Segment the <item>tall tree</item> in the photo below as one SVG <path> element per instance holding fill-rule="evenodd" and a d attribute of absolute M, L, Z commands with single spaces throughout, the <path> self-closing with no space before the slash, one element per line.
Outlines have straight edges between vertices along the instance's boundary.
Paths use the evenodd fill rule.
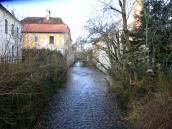
<path fill-rule="evenodd" d="M 149 49 L 149 52 L 147 53 L 149 57 L 149 61 L 150 65 L 154 65 L 158 63 L 162 65 L 161 66 L 165 67 L 169 64 L 172 57 L 171 49 L 169 39 L 170 41 L 170 32 L 171 30 L 170 19 L 169 15 L 171 10 L 171 2 L 170 2 L 163 0 L 146 0 L 144 3 L 143 11 L 142 12 L 142 18 L 141 16 L 142 21 L 142 25 L 140 30 L 145 37 L 148 49 Z"/>

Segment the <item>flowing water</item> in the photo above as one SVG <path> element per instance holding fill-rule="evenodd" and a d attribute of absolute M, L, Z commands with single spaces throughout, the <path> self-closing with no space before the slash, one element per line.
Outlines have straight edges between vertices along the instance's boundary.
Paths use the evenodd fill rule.
<path fill-rule="evenodd" d="M 81 67 L 82 64 L 78 62 L 75 66 L 70 69 L 68 73 L 68 78 L 67 82 L 64 87 L 59 90 L 58 91 L 54 98 L 54 100 L 50 103 L 47 124 L 47 129 L 126 129 L 120 124 L 116 121 L 117 116 L 118 112 L 116 104 L 114 97 L 109 91 L 108 87 L 109 87 L 105 79 L 105 75 L 98 71 L 92 68 Z"/>

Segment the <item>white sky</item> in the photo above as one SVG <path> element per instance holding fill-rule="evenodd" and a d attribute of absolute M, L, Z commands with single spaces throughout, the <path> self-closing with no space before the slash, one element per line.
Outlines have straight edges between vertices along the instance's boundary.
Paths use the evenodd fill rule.
<path fill-rule="evenodd" d="M 71 34 L 73 41 L 74 44 L 75 42 L 79 36 L 84 34 L 83 27 L 88 19 L 96 14 L 100 11 L 99 9 L 100 3 L 97 2 L 97 0 L 8 0 L 1 3 L 10 11 L 13 9 L 17 18 L 20 20 L 26 17 L 45 17 L 46 15 L 46 11 L 47 9 L 51 11 L 51 16 L 54 17 L 61 17 L 63 20 L 69 27 L 71 31 Z M 118 0 L 114 0 L 114 6 L 118 7 L 119 9 Z M 131 4 L 133 0 L 130 0 L 127 2 Z M 113 15 L 115 16 L 115 18 L 116 20 L 118 16 Z"/>
<path fill-rule="evenodd" d="M 13 8 L 15 10 L 15 14 L 19 20 L 20 20 L 26 17 L 30 16 L 30 17 L 34 16 L 41 17 L 45 17 L 46 15 L 46 11 L 47 9 L 51 11 L 51 16 L 54 17 L 61 17 L 66 24 L 70 27 L 71 31 L 72 39 L 73 39 L 73 43 L 76 41 L 77 37 L 81 35 L 82 33 L 82 29 L 84 25 L 88 19 L 93 9 L 93 5 L 95 5 L 96 1 L 97 0 L 46 0 L 38 1 L 34 0 L 37 2 L 32 1 L 28 2 L 25 2 L 21 0 L 19 0 L 14 2 L 10 1 L 2 2 L 2 3 L 10 12 Z"/>

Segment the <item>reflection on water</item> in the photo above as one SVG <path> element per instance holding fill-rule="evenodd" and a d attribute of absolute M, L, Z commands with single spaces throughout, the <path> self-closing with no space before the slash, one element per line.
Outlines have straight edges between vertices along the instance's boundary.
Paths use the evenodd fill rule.
<path fill-rule="evenodd" d="M 82 67 L 83 66 L 83 62 L 79 61 L 77 61 L 74 65 L 74 67 Z"/>

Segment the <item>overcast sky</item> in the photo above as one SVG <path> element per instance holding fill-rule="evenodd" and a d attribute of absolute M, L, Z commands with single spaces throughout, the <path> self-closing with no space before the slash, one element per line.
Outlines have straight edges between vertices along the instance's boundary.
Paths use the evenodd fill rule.
<path fill-rule="evenodd" d="M 51 16 L 54 17 L 61 17 L 66 24 L 70 27 L 71 31 L 72 38 L 74 42 L 75 42 L 78 36 L 82 35 L 82 29 L 84 25 L 88 19 L 91 13 L 94 9 L 92 8 L 95 6 L 96 0 L 38 0 L 24 0 L 8 0 L 6 1 L 1 2 L 10 12 L 13 8 L 15 10 L 15 14 L 19 20 L 20 20 L 26 17 L 30 16 L 45 17 L 46 15 L 46 11 L 47 9 L 51 11 Z"/>
<path fill-rule="evenodd" d="M 98 0 L 4 0 L 3 2 L 1 2 L 9 11 L 14 10 L 16 17 L 20 20 L 26 17 L 34 17 L 32 16 L 39 17 L 45 17 L 46 15 L 46 11 L 47 9 L 51 11 L 51 16 L 54 17 L 61 17 L 65 23 L 69 26 L 71 30 L 71 34 L 73 41 L 74 44 L 76 40 L 80 35 L 83 35 L 83 27 L 86 23 L 86 22 L 90 17 L 94 17 L 94 14 L 96 14 L 100 12 L 99 7 L 101 5 L 99 1 L 98 3 Z M 114 0 L 114 5 L 112 5 L 118 8 L 119 8 L 118 1 L 119 0 Z M 115 18 L 116 19 L 111 21 L 119 20 L 117 14 L 116 16 L 114 12 L 111 13 Z M 131 4 L 133 0 L 129 0 L 128 3 L 130 6 Z M 102 11 L 101 9 L 101 13 L 102 15 Z M 111 0 L 106 0 L 109 1 Z M 105 20 L 108 18 L 104 19 Z"/>

